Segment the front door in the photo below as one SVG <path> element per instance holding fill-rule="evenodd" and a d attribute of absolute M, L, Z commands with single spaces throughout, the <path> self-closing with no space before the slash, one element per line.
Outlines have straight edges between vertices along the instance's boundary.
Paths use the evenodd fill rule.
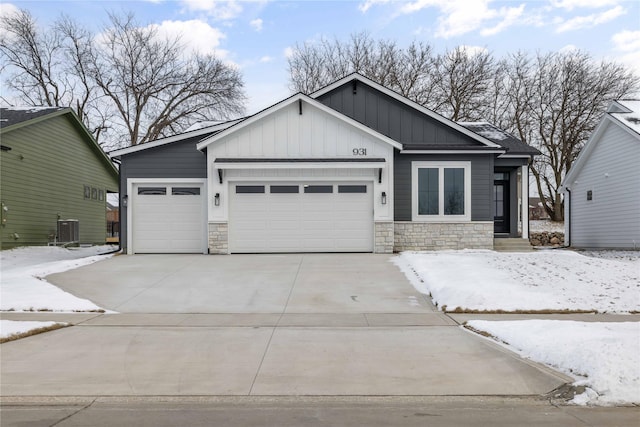
<path fill-rule="evenodd" d="M 510 233 L 509 214 L 509 172 L 500 172 L 495 174 L 494 181 L 494 233 Z"/>

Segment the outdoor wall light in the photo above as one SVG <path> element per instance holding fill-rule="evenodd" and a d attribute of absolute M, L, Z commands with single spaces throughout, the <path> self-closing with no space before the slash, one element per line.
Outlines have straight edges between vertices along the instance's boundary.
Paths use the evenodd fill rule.
<path fill-rule="evenodd" d="M 122 199 L 122 203 L 123 207 L 127 207 L 128 205 L 128 195 L 124 195 Z"/>
<path fill-rule="evenodd" d="M 384 205 L 386 205 L 387 201 L 387 197 L 386 192 L 383 191 L 381 195 L 381 203 Z"/>
<path fill-rule="evenodd" d="M 216 206 L 220 206 L 220 193 L 215 193 L 214 198 L 214 205 Z"/>

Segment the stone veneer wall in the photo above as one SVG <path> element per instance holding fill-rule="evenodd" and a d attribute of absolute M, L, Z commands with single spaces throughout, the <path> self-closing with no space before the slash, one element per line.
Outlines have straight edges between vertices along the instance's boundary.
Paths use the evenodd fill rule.
<path fill-rule="evenodd" d="M 208 226 L 208 245 L 210 254 L 229 254 L 228 241 L 228 222 L 222 222 L 216 223 L 211 221 Z"/>
<path fill-rule="evenodd" d="M 421 250 L 466 249 L 493 249 L 494 222 L 441 223 L 419 222 L 394 222 L 394 251 Z"/>
<path fill-rule="evenodd" d="M 394 222 L 375 222 L 375 232 L 374 237 L 375 241 L 374 246 L 374 253 L 393 253 L 394 247 Z"/>

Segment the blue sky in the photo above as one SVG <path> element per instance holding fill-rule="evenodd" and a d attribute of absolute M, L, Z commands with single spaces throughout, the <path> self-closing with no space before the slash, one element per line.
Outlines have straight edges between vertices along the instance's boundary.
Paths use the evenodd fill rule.
<path fill-rule="evenodd" d="M 99 32 L 106 22 L 108 11 L 133 11 L 141 25 L 157 25 L 161 31 L 171 34 L 182 33 L 184 42 L 200 52 L 215 52 L 242 70 L 248 96 L 247 113 L 253 113 L 290 95 L 288 86 L 287 55 L 296 43 L 311 42 L 322 37 L 346 39 L 354 32 L 366 31 L 374 38 L 393 39 L 402 47 L 414 40 L 428 42 L 439 52 L 462 45 L 492 51 L 497 57 L 518 50 L 546 52 L 577 48 L 591 53 L 595 58 L 620 61 L 633 68 L 640 74 L 640 0 L 543 0 L 513 1 L 469 0 L 438 0 L 270 1 L 150 0 L 126 1 L 3 1 L 0 13 L 6 13 L 15 7 L 26 8 L 44 25 L 63 13 L 75 18 Z"/>

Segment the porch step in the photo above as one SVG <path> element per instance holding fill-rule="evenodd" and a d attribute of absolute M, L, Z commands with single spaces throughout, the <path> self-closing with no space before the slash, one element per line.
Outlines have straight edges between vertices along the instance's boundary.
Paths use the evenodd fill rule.
<path fill-rule="evenodd" d="M 501 252 L 530 252 L 534 250 L 528 239 L 516 238 L 495 238 L 494 241 L 494 250 Z"/>

